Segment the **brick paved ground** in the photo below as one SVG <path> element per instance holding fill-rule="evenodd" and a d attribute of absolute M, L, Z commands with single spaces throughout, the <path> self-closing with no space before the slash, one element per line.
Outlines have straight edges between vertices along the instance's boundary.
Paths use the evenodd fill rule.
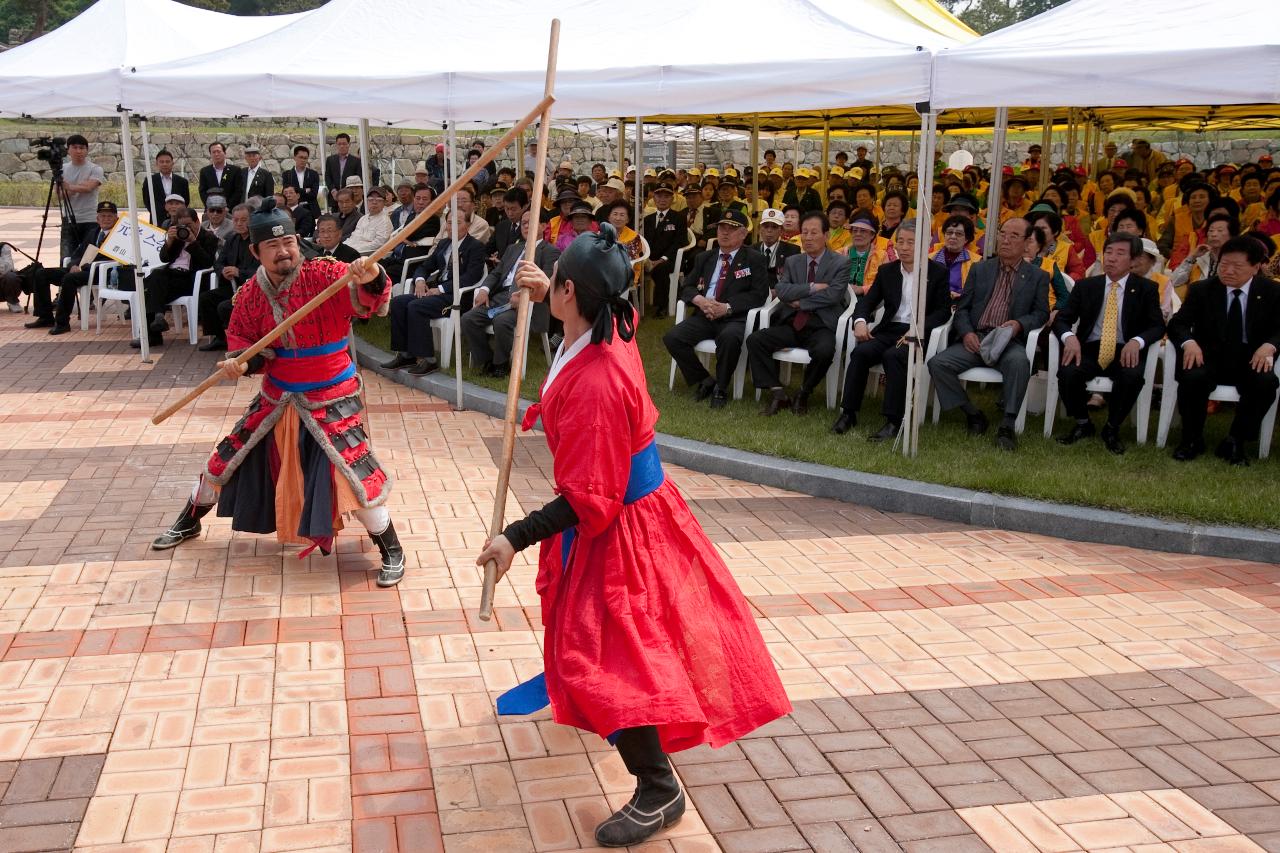
<path fill-rule="evenodd" d="M 344 535 L 337 555 L 299 560 L 267 538 L 231 533 L 225 520 L 212 520 L 204 537 L 159 558 L 145 547 L 180 506 L 199 463 L 251 396 L 251 386 L 217 389 L 158 429 L 147 418 L 162 403 L 207 374 L 214 358 L 172 343 L 142 367 L 124 346 L 123 326 L 51 339 L 5 314 L 0 323 L 0 851 L 432 851 L 526 851 L 588 848 L 593 825 L 629 794 L 631 779 L 602 740 L 536 718 L 496 719 L 492 697 L 539 669 L 540 626 L 530 563 L 521 560 L 499 590 L 496 624 L 477 622 L 478 579 L 472 566 L 491 508 L 500 425 L 375 378 L 367 388 L 374 442 L 397 481 L 392 507 L 410 553 L 410 575 L 397 591 L 373 588 L 371 543 Z M 899 516 L 669 468 L 748 595 L 797 710 L 725 750 L 694 749 L 675 758 L 695 807 L 680 825 L 641 850 L 674 853 L 800 850 L 1280 850 L 1280 567 L 1091 545 Z M 512 517 L 549 496 L 547 451 L 537 437 L 518 441 Z"/>

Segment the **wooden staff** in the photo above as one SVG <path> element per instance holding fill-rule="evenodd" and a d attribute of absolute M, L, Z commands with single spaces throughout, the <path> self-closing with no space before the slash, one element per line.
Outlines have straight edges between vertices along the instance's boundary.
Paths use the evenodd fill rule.
<path fill-rule="evenodd" d="M 547 112 L 554 99 L 549 94 L 527 115 L 502 137 L 499 143 L 485 150 L 479 159 L 439 196 L 411 221 L 393 234 L 386 243 L 368 258 L 376 264 L 409 237 L 415 231 L 444 208 L 453 195 L 499 154 L 518 134 Z M 287 331 L 351 282 L 353 274 L 348 272 L 287 317 L 265 336 L 236 357 L 236 361 L 243 364 L 269 346 Z M 158 425 L 224 379 L 220 369 L 176 402 L 161 410 L 153 416 L 152 423 Z"/>
<path fill-rule="evenodd" d="M 494 508 L 490 528 L 490 538 L 498 536 L 503 528 L 505 505 L 513 459 L 521 381 L 524 369 L 531 307 L 529 293 L 520 293 L 510 367 L 503 437 L 503 453 L 496 487 Z M 541 201 L 546 170 L 546 161 L 557 60 L 560 19 L 552 19 L 543 102 L 544 106 L 538 130 L 538 143 L 529 216 L 530 222 L 523 260 L 533 264 L 540 226 Z M 485 621 L 491 620 L 497 579 L 497 562 L 491 559 L 485 564 L 479 618 Z"/>

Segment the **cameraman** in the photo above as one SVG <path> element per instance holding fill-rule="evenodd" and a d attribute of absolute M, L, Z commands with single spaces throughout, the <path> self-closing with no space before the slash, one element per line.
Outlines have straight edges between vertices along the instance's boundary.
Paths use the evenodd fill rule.
<path fill-rule="evenodd" d="M 169 303 L 177 297 L 191 294 L 195 273 L 200 270 L 213 267 L 218 246 L 217 236 L 199 227 L 194 211 L 185 207 L 177 214 L 173 223 L 167 230 L 167 239 L 159 254 L 160 261 L 167 265 L 149 273 L 144 280 L 147 313 L 146 320 L 150 347 L 163 346 L 162 332 L 166 327 L 162 318 Z M 131 346 L 140 347 L 140 343 L 134 342 Z"/>
<path fill-rule="evenodd" d="M 97 212 L 99 188 L 106 179 L 102 167 L 88 160 L 88 141 L 83 135 L 73 134 L 67 138 L 68 161 L 63 164 L 61 187 L 66 196 L 67 205 L 74 217 L 74 222 L 64 221 L 61 227 L 59 263 L 64 258 L 71 256 L 75 249 L 96 234 L 98 226 L 95 220 Z M 73 263 L 78 262 L 80 258 L 72 258 Z"/>

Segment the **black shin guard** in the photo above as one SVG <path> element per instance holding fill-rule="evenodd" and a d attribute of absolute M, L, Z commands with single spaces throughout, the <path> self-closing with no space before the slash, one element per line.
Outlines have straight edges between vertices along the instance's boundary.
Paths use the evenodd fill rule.
<path fill-rule="evenodd" d="M 200 519 L 212 509 L 213 505 L 197 505 L 189 498 L 181 514 L 171 527 L 153 541 L 151 546 L 153 550 L 169 550 L 189 539 L 199 536 L 201 529 Z"/>
<path fill-rule="evenodd" d="M 646 726 L 621 730 L 615 743 L 628 771 L 638 779 L 636 792 L 628 803 L 597 827 L 595 836 L 598 843 L 606 847 L 623 847 L 638 844 L 661 830 L 678 822 L 685 811 L 685 798 L 666 755 L 662 750 L 656 727 Z"/>

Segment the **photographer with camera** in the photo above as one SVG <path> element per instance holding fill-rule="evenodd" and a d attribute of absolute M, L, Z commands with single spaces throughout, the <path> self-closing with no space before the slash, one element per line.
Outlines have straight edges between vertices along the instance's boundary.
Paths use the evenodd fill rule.
<path fill-rule="evenodd" d="M 60 187 L 64 202 L 63 219 L 60 244 L 61 258 L 72 257 L 73 264 L 80 259 L 72 256 L 75 249 L 96 233 L 98 228 L 95 218 L 97 213 L 99 188 L 106 181 L 102 167 L 88 159 L 88 141 L 83 135 L 73 134 L 66 139 L 65 149 L 67 158 L 64 163 L 59 156 L 58 139 L 49 140 L 50 166 L 55 181 Z"/>
<path fill-rule="evenodd" d="M 218 237 L 198 226 L 195 212 L 185 207 L 176 216 L 172 225 L 168 228 L 166 241 L 159 254 L 160 261 L 166 265 L 149 273 L 144 280 L 147 313 L 146 326 L 150 347 L 163 346 L 162 333 L 166 327 L 162 315 L 173 298 L 191 294 L 196 271 L 213 267 L 218 247 Z M 121 289 L 131 289 L 133 284 L 122 280 Z M 140 342 L 134 341 L 131 345 L 135 348 L 140 348 Z"/>

